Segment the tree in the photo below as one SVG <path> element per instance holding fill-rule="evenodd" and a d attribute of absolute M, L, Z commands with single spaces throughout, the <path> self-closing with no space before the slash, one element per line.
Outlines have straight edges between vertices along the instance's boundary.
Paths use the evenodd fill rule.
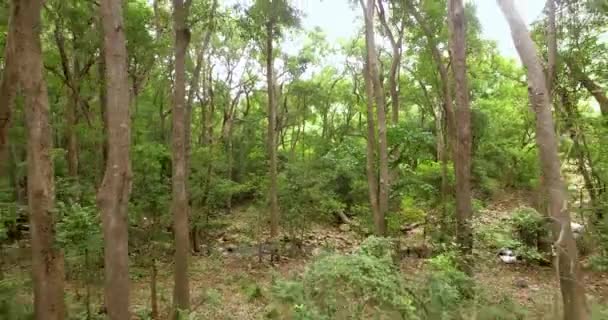
<path fill-rule="evenodd" d="M 265 25 L 266 31 L 266 45 L 265 49 L 268 107 L 268 126 L 267 143 L 269 162 L 269 177 L 270 181 L 269 190 L 270 222 L 270 234 L 273 239 L 278 235 L 279 219 L 279 213 L 277 189 L 277 132 L 276 128 L 277 120 L 276 85 L 274 77 L 274 62 L 273 51 L 274 31 L 276 23 L 275 16 L 271 12 Z M 272 7 L 273 1 L 270 2 Z"/>
<path fill-rule="evenodd" d="M 530 104 L 536 115 L 536 141 L 539 153 L 544 185 L 548 195 L 548 209 L 553 221 L 553 237 L 555 241 L 554 245 L 557 252 L 555 266 L 559 278 L 564 308 L 564 320 L 579 319 L 583 320 L 591 318 L 587 304 L 578 257 L 578 251 L 571 227 L 567 196 L 564 183 L 561 176 L 557 140 L 552 114 L 552 102 L 548 91 L 547 82 L 537 50 L 524 21 L 517 12 L 513 0 L 498 0 L 499 5 L 510 26 L 513 40 L 522 62 L 527 69 Z"/>
<path fill-rule="evenodd" d="M 278 191 L 277 170 L 278 161 L 277 154 L 277 123 L 278 119 L 277 114 L 277 93 L 278 89 L 276 76 L 274 70 L 274 61 L 275 49 L 273 45 L 274 39 L 282 36 L 282 29 L 286 27 L 293 27 L 299 25 L 299 19 L 296 10 L 289 5 L 288 1 L 284 0 L 257 0 L 254 4 L 248 11 L 248 16 L 251 21 L 246 27 L 251 37 L 258 40 L 260 45 L 263 49 L 265 61 L 267 93 L 267 106 L 268 130 L 266 138 L 269 168 L 269 177 L 268 202 L 270 210 L 270 236 L 274 239 L 278 234 L 280 216 L 277 191 Z M 258 30 L 263 30 L 260 34 Z"/>
<path fill-rule="evenodd" d="M 186 101 L 186 90 L 185 86 L 186 78 L 185 66 L 186 54 L 190 39 L 190 31 L 186 22 L 188 17 L 191 1 L 173 0 L 173 20 L 175 36 L 175 53 L 174 67 L 175 71 L 172 115 L 173 119 L 172 142 L 172 197 L 171 210 L 173 215 L 174 235 L 175 239 L 174 304 L 176 318 L 179 311 L 189 311 L 188 259 L 189 255 L 189 199 L 187 187 L 188 174 L 187 169 L 187 140 L 190 123 L 187 118 Z"/>
<path fill-rule="evenodd" d="M 129 319 L 129 274 L 128 267 L 129 263 L 128 246 L 128 209 L 131 187 L 130 141 L 131 137 L 129 106 L 129 91 L 127 67 L 127 53 L 123 19 L 122 0 L 102 0 L 100 4 L 100 11 L 104 35 L 103 48 L 105 63 L 105 84 L 107 92 L 106 99 L 107 138 L 108 152 L 104 176 L 97 195 L 97 203 L 101 212 L 105 250 L 104 256 L 105 266 L 105 301 L 109 319 Z"/>
<path fill-rule="evenodd" d="M 367 6 L 363 0 L 359 0 L 360 4 L 363 10 L 365 25 L 366 55 L 367 73 L 371 80 L 373 91 L 373 98 L 376 105 L 378 128 L 379 180 L 378 187 L 378 215 L 374 218 L 377 235 L 384 236 L 386 233 L 386 221 L 385 217 L 388 211 L 388 207 L 390 186 L 388 164 L 388 149 L 386 129 L 386 115 L 385 111 L 386 105 L 384 90 L 380 78 L 376 48 L 374 30 L 374 22 L 375 0 L 367 0 Z M 367 98 L 372 99 L 369 95 Z"/>
<path fill-rule="evenodd" d="M 13 106 L 17 91 L 18 77 L 18 60 L 16 59 L 15 44 L 17 40 L 15 33 L 16 22 L 9 20 L 9 24 L 7 33 L 4 57 L 4 67 L 0 81 L 0 164 L 0 177 L 4 174 L 6 159 L 7 161 L 8 132 L 11 121 L 11 115 Z M 13 15 L 9 19 L 16 19 Z"/>
<path fill-rule="evenodd" d="M 378 4 L 377 6 L 379 19 L 390 42 L 392 50 L 391 64 L 389 74 L 389 87 L 391 100 L 392 116 L 392 123 L 397 124 L 399 120 L 399 109 L 400 105 L 399 100 L 399 91 L 398 76 L 400 72 L 400 67 L 402 55 L 402 48 L 405 24 L 405 15 L 398 10 L 404 11 L 403 8 L 400 8 L 397 3 L 389 2 L 392 6 L 392 17 L 396 22 L 397 26 L 395 31 L 393 31 L 386 16 L 386 14 L 383 3 L 383 0 L 378 0 Z"/>
<path fill-rule="evenodd" d="M 19 81 L 25 97 L 25 105 L 27 132 L 27 190 L 31 229 L 32 260 L 34 287 L 34 305 L 36 319 L 46 319 L 61 320 L 65 317 L 63 295 L 63 255 L 54 245 L 55 232 L 54 225 L 54 175 L 51 157 L 52 141 L 52 130 L 50 126 L 48 93 L 43 74 L 42 47 L 40 37 L 42 0 L 12 0 L 10 23 L 14 25 L 14 35 L 18 35 L 15 46 L 15 52 L 20 52 L 19 67 Z"/>
<path fill-rule="evenodd" d="M 456 205 L 457 227 L 457 241 L 464 254 L 471 254 L 473 242 L 470 220 L 472 216 L 471 189 L 470 181 L 471 177 L 471 121 L 468 84 L 467 77 L 466 48 L 466 27 L 464 6 L 462 0 L 448 0 L 448 23 L 450 34 L 450 46 L 452 57 L 452 68 L 455 80 L 456 107 L 455 114 L 455 120 L 457 124 L 456 137 L 454 148 L 454 163 L 456 178 Z M 470 271 L 467 265 L 464 270 Z"/>

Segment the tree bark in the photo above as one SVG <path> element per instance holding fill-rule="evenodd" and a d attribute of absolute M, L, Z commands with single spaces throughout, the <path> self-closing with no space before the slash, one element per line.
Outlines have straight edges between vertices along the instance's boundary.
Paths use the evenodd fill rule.
<path fill-rule="evenodd" d="M 553 90 L 553 86 L 555 81 L 558 51 L 557 48 L 556 23 L 556 7 L 555 0 L 547 0 L 546 6 L 548 10 L 547 40 L 548 50 L 547 77 L 547 88 L 550 95 L 552 96 Z"/>
<path fill-rule="evenodd" d="M 98 67 L 97 71 L 99 79 L 99 84 L 98 93 L 100 108 L 100 121 L 102 125 L 102 132 L 101 151 L 102 149 L 101 167 L 104 168 L 107 162 L 108 153 L 107 128 L 107 93 L 105 73 L 106 72 L 104 40 L 103 29 L 103 22 L 100 17 L 98 22 L 100 31 L 100 39 Z M 101 173 L 102 176 L 100 180 L 103 180 L 103 173 Z"/>
<path fill-rule="evenodd" d="M 150 295 L 151 303 L 151 318 L 155 320 L 158 320 L 159 318 L 158 295 L 157 290 L 157 266 L 156 259 L 152 257 L 152 270 L 150 286 L 150 291 L 151 297 Z"/>
<path fill-rule="evenodd" d="M 16 59 L 15 45 L 18 40 L 15 33 L 16 24 L 15 17 L 12 13 L 9 20 L 5 49 L 4 58 L 5 63 L 0 84 L 0 176 L 3 176 L 6 169 L 5 164 L 7 163 L 8 151 L 8 131 L 10 127 L 11 119 L 11 115 L 17 91 L 18 81 L 18 59 Z"/>
<path fill-rule="evenodd" d="M 63 80 L 67 88 L 68 101 L 65 108 L 65 129 L 66 149 L 67 151 L 66 158 L 68 166 L 68 175 L 75 178 L 78 174 L 78 143 L 75 128 L 77 124 L 76 109 L 80 101 L 79 92 L 79 69 L 75 53 L 73 63 L 71 67 L 65 47 L 65 42 L 61 29 L 62 25 L 61 21 L 58 21 L 54 34 L 60 57 L 63 74 Z"/>
<path fill-rule="evenodd" d="M 542 172 L 548 196 L 549 212 L 554 222 L 553 227 L 554 246 L 557 252 L 555 265 L 559 279 L 564 308 L 563 320 L 585 320 L 590 318 L 590 311 L 587 304 L 578 257 L 578 252 L 571 228 L 567 197 L 564 183 L 561 177 L 557 141 L 552 114 L 552 105 L 547 88 L 547 84 L 540 59 L 537 50 L 525 23 L 516 10 L 513 0 L 497 0 L 500 7 L 510 26 L 513 40 L 523 64 L 527 69 L 530 104 L 536 114 L 536 140 L 539 151 Z"/>
<path fill-rule="evenodd" d="M 371 81 L 371 77 L 368 64 L 366 63 L 364 67 L 364 77 L 366 93 L 367 97 L 366 102 L 367 117 L 366 162 L 366 172 L 367 176 L 370 205 L 374 222 L 375 231 L 378 235 L 382 235 L 383 223 L 383 218 L 380 214 L 378 204 L 378 180 L 376 166 L 376 132 L 374 123 L 373 96 L 373 85 Z"/>
<path fill-rule="evenodd" d="M 43 62 L 40 36 L 42 0 L 13 0 L 11 10 L 11 22 L 14 26 L 16 45 L 15 49 L 20 55 L 18 74 L 25 98 L 25 107 L 27 131 L 27 189 L 32 251 L 32 265 L 34 288 L 34 302 L 35 318 L 41 320 L 61 320 L 66 316 L 63 298 L 64 279 L 63 270 L 63 255 L 54 245 L 55 230 L 54 225 L 54 183 L 52 159 L 50 154 L 52 147 L 52 131 L 49 118 L 50 111 L 46 84 L 43 75 Z"/>
<path fill-rule="evenodd" d="M 411 0 L 406 0 L 406 4 L 408 7 L 415 20 L 420 26 L 427 39 L 427 45 L 437 68 L 441 81 L 441 91 L 447 126 L 448 143 L 454 150 L 456 135 L 456 128 L 454 108 L 453 104 L 449 78 L 448 69 L 443 62 L 442 55 L 438 47 L 434 36 L 423 17 L 414 6 Z"/>
<path fill-rule="evenodd" d="M 269 193 L 270 219 L 270 234 L 273 239 L 278 235 L 279 223 L 278 191 L 277 172 L 277 132 L 276 128 L 277 120 L 277 108 L 275 95 L 276 91 L 274 76 L 273 42 L 275 22 L 272 16 L 266 24 L 266 66 L 267 80 L 268 102 L 268 128 L 267 145 L 269 157 L 269 176 L 270 180 Z"/>
<path fill-rule="evenodd" d="M 470 221 L 472 214 L 471 191 L 470 181 L 471 177 L 471 139 L 470 110 L 469 91 L 467 77 L 466 50 L 466 24 L 463 0 L 448 0 L 448 22 L 450 37 L 450 45 L 452 56 L 452 68 L 455 80 L 456 96 L 456 107 L 455 118 L 457 125 L 457 135 L 454 153 L 454 161 L 456 181 L 456 207 L 457 229 L 457 242 L 465 255 L 472 254 L 473 239 Z M 470 267 L 465 262 L 464 269 L 470 274 Z"/>
<path fill-rule="evenodd" d="M 382 0 L 378 0 L 378 11 L 379 19 L 388 37 L 391 44 L 392 51 L 391 64 L 389 74 L 389 87 L 391 99 L 392 124 L 397 124 L 399 119 L 399 87 L 398 78 L 402 55 L 402 43 L 404 34 L 402 25 L 397 29 L 398 34 L 395 36 L 388 23 Z"/>
<path fill-rule="evenodd" d="M 376 226 L 378 235 L 386 235 L 386 221 L 385 217 L 388 211 L 390 186 L 388 164 L 388 150 L 386 130 L 386 104 L 384 91 L 380 77 L 376 48 L 374 30 L 374 16 L 375 0 L 367 0 L 367 5 L 361 0 L 360 3 L 364 13 L 365 27 L 365 34 L 367 54 L 366 58 L 369 70 L 368 71 L 370 76 L 373 89 L 373 96 L 375 101 L 376 107 L 378 127 L 379 180 L 378 189 L 378 222 Z"/>
<path fill-rule="evenodd" d="M 128 230 L 128 206 L 131 189 L 130 141 L 131 137 L 129 106 L 130 96 L 127 70 L 127 53 L 122 10 L 123 0 L 101 0 L 100 9 L 103 28 L 104 42 L 105 78 L 107 94 L 106 99 L 107 138 L 108 152 L 104 176 L 97 195 L 97 204 L 101 212 L 105 252 L 104 256 L 105 268 L 105 301 L 109 318 L 119 320 L 130 319 L 129 302 L 130 285 L 129 281 Z"/>
<path fill-rule="evenodd" d="M 173 105 L 172 114 L 173 118 L 172 141 L 173 166 L 172 183 L 172 199 L 171 208 L 174 220 L 175 251 L 174 298 L 175 318 L 179 311 L 188 311 L 190 305 L 188 271 L 189 247 L 189 210 L 187 182 L 188 177 L 187 166 L 187 132 L 189 124 L 187 120 L 185 80 L 186 82 L 185 65 L 186 54 L 190 39 L 190 32 L 186 23 L 189 11 L 189 1 L 173 0 L 173 10 L 175 41 L 175 59 L 174 64 L 175 72 Z"/>

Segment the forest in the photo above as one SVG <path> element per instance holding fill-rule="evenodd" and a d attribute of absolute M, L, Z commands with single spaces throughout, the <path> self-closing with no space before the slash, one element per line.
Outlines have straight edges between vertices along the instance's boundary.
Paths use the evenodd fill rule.
<path fill-rule="evenodd" d="M 542 12 L 530 22 L 521 11 L 521 0 L 0 0 L 0 320 L 254 319 L 335 320 L 350 319 L 511 320 L 525 319 L 608 320 L 608 0 L 528 0 L 543 6 Z M 309 10 L 312 2 L 327 6 L 343 2 L 355 19 L 345 27 L 355 36 L 333 39 L 320 27 L 310 27 L 304 20 L 321 13 Z M 510 57 L 484 31 L 482 5 L 496 8 L 496 18 L 506 25 L 503 36 L 516 51 Z M 340 17 L 341 12 L 325 12 L 325 17 Z"/>

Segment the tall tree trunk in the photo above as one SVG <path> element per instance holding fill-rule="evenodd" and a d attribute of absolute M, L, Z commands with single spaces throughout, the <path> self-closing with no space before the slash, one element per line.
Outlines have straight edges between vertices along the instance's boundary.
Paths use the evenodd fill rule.
<path fill-rule="evenodd" d="M 266 24 L 266 67 L 267 79 L 268 101 L 268 134 L 267 139 L 269 158 L 269 175 L 270 181 L 269 192 L 270 218 L 270 234 L 273 239 L 278 235 L 279 223 L 279 214 L 277 188 L 277 132 L 276 128 L 277 120 L 276 89 L 274 78 L 274 60 L 273 55 L 274 19 L 272 16 Z"/>
<path fill-rule="evenodd" d="M 4 67 L 0 81 L 0 176 L 3 176 L 6 169 L 5 164 L 8 163 L 8 131 L 10 126 L 12 110 L 17 91 L 18 79 L 18 59 L 16 59 L 15 45 L 18 40 L 15 33 L 16 23 L 16 17 L 11 14 L 8 27 L 4 56 Z"/>
<path fill-rule="evenodd" d="M 447 126 L 448 144 L 454 149 L 456 144 L 455 140 L 457 135 L 456 130 L 455 116 L 449 77 L 448 70 L 443 61 L 442 56 L 434 36 L 423 17 L 413 4 L 411 0 L 406 0 L 406 4 L 415 20 L 420 26 L 427 39 L 427 45 L 441 79 L 441 93 L 443 101 L 443 107 L 445 111 L 445 115 Z"/>
<path fill-rule="evenodd" d="M 377 4 L 379 19 L 388 37 L 391 44 L 392 50 L 391 64 L 389 74 L 389 87 L 391 99 L 392 123 L 397 125 L 399 117 L 399 87 L 398 78 L 401 61 L 402 49 L 402 42 L 404 34 L 403 31 L 403 25 L 401 25 L 396 36 L 391 29 L 388 23 L 382 0 L 378 0 Z"/>
<path fill-rule="evenodd" d="M 17 42 L 15 49 L 20 55 L 18 74 L 25 98 L 25 107 L 27 131 L 27 189 L 32 251 L 32 267 L 34 286 L 34 300 L 35 318 L 40 320 L 45 319 L 61 320 L 65 316 L 63 296 L 64 281 L 62 253 L 54 246 L 55 231 L 54 226 L 54 188 L 53 167 L 50 153 L 52 148 L 52 131 L 49 118 L 50 111 L 46 84 L 43 75 L 43 62 L 40 36 L 42 0 L 14 0 L 12 3 L 11 18 Z"/>
<path fill-rule="evenodd" d="M 60 57 L 62 69 L 67 90 L 68 101 L 65 108 L 65 132 L 64 132 L 66 144 L 66 158 L 68 166 L 68 175 L 75 178 L 78 174 L 78 145 L 75 128 L 77 124 L 76 109 L 79 103 L 79 69 L 75 52 L 72 66 L 71 67 L 65 47 L 65 43 L 63 33 L 61 20 L 58 20 L 54 34 Z"/>
<path fill-rule="evenodd" d="M 554 0 L 547 0 L 546 7 L 548 9 L 547 40 L 547 44 L 548 58 L 546 72 L 546 83 L 549 97 L 553 97 L 554 87 L 554 83 L 556 78 L 557 56 L 556 17 L 555 19 L 555 13 L 556 9 Z M 537 199 L 538 211 L 545 216 L 549 216 L 547 198 L 546 199 L 547 191 L 545 188 L 544 179 L 541 173 L 540 181 L 541 181 L 537 188 Z M 540 234 L 537 241 L 537 246 L 540 252 L 544 254 L 550 254 L 551 250 L 551 238 L 549 234 Z"/>
<path fill-rule="evenodd" d="M 376 234 L 381 236 L 384 223 L 383 218 L 380 214 L 378 204 L 378 180 L 376 166 L 376 132 L 374 122 L 374 112 L 373 108 L 374 104 L 373 99 L 373 87 L 368 63 L 366 63 L 364 67 L 364 77 L 366 93 L 367 97 L 366 102 L 367 117 L 366 162 L 366 171 L 368 183 L 368 188 L 370 203 Z"/>
<path fill-rule="evenodd" d="M 102 167 L 106 166 L 108 155 L 108 130 L 107 107 L 107 97 L 106 76 L 105 78 L 106 69 L 104 41 L 103 30 L 103 23 L 104 22 L 100 21 L 101 34 L 101 38 L 100 53 L 98 64 L 99 88 L 100 114 L 100 118 L 102 126 Z"/>
<path fill-rule="evenodd" d="M 536 114 L 536 138 L 545 185 L 548 195 L 549 211 L 554 221 L 553 228 L 554 245 L 557 252 L 555 265 L 559 278 L 564 307 L 563 320 L 585 320 L 590 318 L 590 312 L 587 304 L 578 257 L 578 252 L 571 228 L 567 197 L 564 183 L 561 177 L 557 138 L 555 132 L 550 99 L 546 80 L 537 50 L 525 23 L 516 10 L 513 0 L 498 0 L 498 3 L 510 26 L 514 43 L 524 66 L 527 67 L 530 104 Z"/>
<path fill-rule="evenodd" d="M 152 257 L 152 270 L 150 286 L 150 291 L 151 297 L 150 295 L 151 303 L 151 318 L 154 320 L 158 320 L 159 318 L 158 298 L 157 287 L 157 266 L 156 259 Z"/>
<path fill-rule="evenodd" d="M 75 128 L 77 124 L 76 109 L 79 103 L 79 98 L 78 94 L 74 88 L 72 89 L 75 92 L 70 92 L 68 105 L 66 111 L 66 127 L 65 131 L 67 142 L 67 151 L 68 173 L 69 177 L 77 177 L 78 173 L 78 142 Z"/>
<path fill-rule="evenodd" d="M 187 170 L 186 155 L 188 140 L 186 142 L 188 126 L 187 120 L 185 80 L 186 82 L 185 65 L 186 54 L 190 39 L 190 32 L 186 24 L 189 10 L 189 1 L 173 0 L 173 10 L 175 41 L 175 59 L 174 64 L 175 72 L 173 106 L 172 113 L 173 119 L 172 142 L 173 164 L 172 185 L 172 201 L 171 208 L 174 220 L 175 252 L 175 273 L 174 300 L 175 316 L 177 317 L 179 311 L 188 311 L 190 305 L 188 271 L 189 247 L 189 211 L 187 181 L 188 174 Z"/>
<path fill-rule="evenodd" d="M 454 149 L 454 161 L 456 181 L 456 207 L 457 229 L 457 242 L 465 255 L 470 255 L 472 252 L 473 240 L 470 222 L 472 215 L 471 190 L 470 182 L 471 174 L 471 136 L 470 113 L 469 91 L 467 77 L 466 50 L 466 24 L 463 0 L 448 0 L 448 24 L 450 32 L 450 45 L 452 56 L 452 69 L 454 74 L 456 91 L 456 109 L 455 115 L 457 126 L 457 137 Z M 471 274 L 470 266 L 465 263 L 464 270 Z"/>
<path fill-rule="evenodd" d="M 378 219 L 381 220 L 377 228 L 378 235 L 386 235 L 386 222 L 385 217 L 388 211 L 390 183 L 389 179 L 388 160 L 388 150 L 386 130 L 386 104 L 384 91 L 380 77 L 375 41 L 374 28 L 374 22 L 375 0 L 367 0 L 367 5 L 361 0 L 360 3 L 364 13 L 365 23 L 365 33 L 367 53 L 367 63 L 369 67 L 369 73 L 373 87 L 373 91 L 376 107 L 378 126 L 379 181 L 378 196 L 378 209 L 379 214 Z"/>
<path fill-rule="evenodd" d="M 556 7 L 555 0 L 547 0 L 546 6 L 548 10 L 547 38 L 548 52 L 547 75 L 547 88 L 550 95 L 552 96 L 556 74 L 557 61 L 558 51 L 557 46 L 556 23 Z"/>
<path fill-rule="evenodd" d="M 104 37 L 105 77 L 107 93 L 106 100 L 106 111 L 108 152 L 104 177 L 97 195 L 97 203 L 101 212 L 105 252 L 104 258 L 105 266 L 105 301 L 109 318 L 121 320 L 130 318 L 129 303 L 129 295 L 130 287 L 128 266 L 129 262 L 128 249 L 128 206 L 131 189 L 130 141 L 131 137 L 129 107 L 130 96 L 127 69 L 127 53 L 122 10 L 123 0 L 102 0 L 100 6 Z"/>

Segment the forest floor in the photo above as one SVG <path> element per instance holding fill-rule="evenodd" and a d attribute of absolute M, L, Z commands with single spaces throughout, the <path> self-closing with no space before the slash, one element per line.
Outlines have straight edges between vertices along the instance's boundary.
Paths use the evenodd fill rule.
<path fill-rule="evenodd" d="M 268 255 L 264 255 L 261 263 L 258 258 L 258 250 L 249 246 L 250 240 L 243 240 L 251 227 L 247 224 L 250 220 L 246 215 L 247 210 L 238 210 L 229 216 L 230 222 L 242 221 L 231 225 L 217 241 L 217 250 L 209 256 L 194 256 L 192 260 L 191 280 L 193 308 L 202 319 L 263 319 L 271 309 L 270 291 L 273 280 L 279 278 L 288 278 L 303 272 L 307 263 L 313 259 L 322 247 L 345 253 L 350 252 L 359 245 L 363 237 L 352 230 L 346 231 L 339 227 L 317 226 L 306 232 L 303 236 L 304 252 L 291 256 L 282 256 L 279 262 L 270 265 Z M 495 252 L 478 252 L 475 270 L 476 281 L 491 295 L 490 301 L 500 302 L 505 295 L 531 311 L 530 319 L 553 319 L 558 301 L 559 293 L 554 268 L 522 263 L 504 264 L 498 258 Z M 608 274 L 585 271 L 585 286 L 592 301 L 606 303 L 608 299 Z M 521 200 L 508 197 L 494 202 L 482 212 L 488 223 L 501 223 L 513 209 L 523 204 Z M 411 256 L 403 258 L 400 266 L 405 277 L 415 277 L 425 271 L 426 260 Z M 165 305 L 169 305 L 172 284 L 171 265 L 164 265 L 162 269 L 167 276 L 159 277 L 159 285 L 164 296 Z M 135 304 L 149 308 L 149 283 L 137 282 L 134 290 Z M 409 245 L 415 245 L 422 242 L 421 232 L 413 229 L 401 239 Z"/>
<path fill-rule="evenodd" d="M 194 319 L 240 320 L 263 319 L 272 309 L 270 294 L 272 284 L 275 279 L 292 277 L 303 272 L 306 265 L 324 248 L 346 253 L 355 249 L 364 238 L 359 233 L 335 226 L 316 226 L 301 235 L 303 252 L 291 252 L 281 256 L 279 261 L 271 264 L 268 255 L 263 255 L 260 263 L 256 239 L 251 239 L 251 210 L 239 209 L 226 218 L 232 223 L 219 232 L 214 245 L 207 254 L 194 255 L 191 259 L 190 277 L 192 309 L 197 313 Z M 491 301 L 500 302 L 505 295 L 532 311 L 529 319 L 553 319 L 559 289 L 553 268 L 522 263 L 504 264 L 498 258 L 495 252 L 476 252 L 475 278 L 478 284 L 484 288 Z M 150 311 L 150 269 L 139 266 L 132 266 L 131 271 L 133 281 L 132 292 L 133 319 L 145 319 L 141 315 Z M 161 319 L 167 318 L 172 298 L 172 264 L 168 261 L 159 263 L 157 285 Z M 585 270 L 585 283 L 588 294 L 593 302 L 608 303 L 608 274 L 597 273 Z M 484 223 L 501 223 L 510 211 L 523 203 L 511 197 L 495 201 L 483 210 Z M 424 273 L 428 261 L 412 256 L 402 258 L 400 266 L 405 277 L 414 278 Z M 70 305 L 82 305 L 85 300 L 84 285 L 70 281 L 68 287 Z M 101 285 L 91 290 L 92 312 L 97 313 L 102 299 Z M 422 242 L 421 232 L 413 230 L 402 236 L 404 242 L 411 246 Z M 10 270 L 27 276 L 26 265 Z"/>

